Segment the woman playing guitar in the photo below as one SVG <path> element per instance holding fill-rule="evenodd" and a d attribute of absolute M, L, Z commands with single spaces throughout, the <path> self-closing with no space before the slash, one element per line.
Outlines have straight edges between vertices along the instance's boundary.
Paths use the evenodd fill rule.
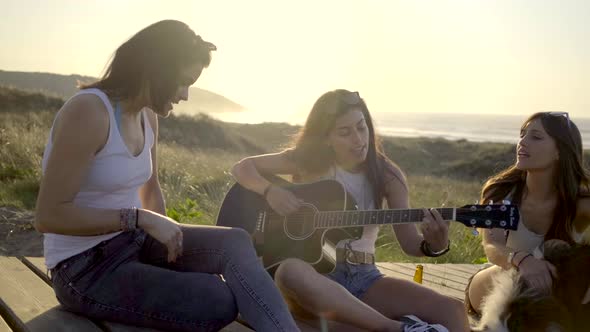
<path fill-rule="evenodd" d="M 241 186 L 263 195 L 272 209 L 283 216 L 299 211 L 304 202 L 293 193 L 270 182 L 262 174 L 279 174 L 292 175 L 294 180 L 307 182 L 328 179 L 336 180 L 351 194 L 361 210 L 380 209 L 385 199 L 389 208 L 407 209 L 409 205 L 408 187 L 402 170 L 384 155 L 378 142 L 367 106 L 358 93 L 345 90 L 334 90 L 324 94 L 315 103 L 293 147 L 278 153 L 254 156 L 243 159 L 233 167 L 232 173 Z M 415 283 L 385 276 L 379 272 L 374 262 L 375 243 L 379 229 L 378 225 L 363 226 L 361 238 L 339 241 L 337 248 L 336 268 L 328 274 L 321 274 L 305 261 L 294 258 L 287 259 L 281 263 L 275 274 L 275 280 L 296 316 L 311 318 L 321 317 L 340 323 L 338 330 L 343 330 L 344 326 L 374 331 L 448 331 L 468 331 L 468 321 L 462 305 L 459 301 L 446 297 Z M 404 252 L 413 256 L 438 256 L 448 252 L 448 224 L 436 210 L 425 210 L 420 233 L 415 225 L 408 224 L 392 226 Z"/>

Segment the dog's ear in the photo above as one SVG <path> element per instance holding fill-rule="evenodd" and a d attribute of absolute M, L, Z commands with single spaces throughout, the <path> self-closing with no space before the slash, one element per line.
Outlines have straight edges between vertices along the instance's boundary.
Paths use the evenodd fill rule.
<path fill-rule="evenodd" d="M 571 245 L 564 241 L 556 239 L 552 239 L 545 242 L 543 246 L 543 250 L 544 258 L 548 261 L 554 264 L 559 262 L 566 257 L 571 254 L 572 249 Z"/>

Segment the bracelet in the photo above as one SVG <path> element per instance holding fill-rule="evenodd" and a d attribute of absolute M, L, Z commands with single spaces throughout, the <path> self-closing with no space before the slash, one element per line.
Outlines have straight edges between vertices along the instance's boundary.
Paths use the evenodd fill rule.
<path fill-rule="evenodd" d="M 271 184 L 267 185 L 263 192 L 263 197 L 266 198 L 268 193 L 273 185 L 273 183 L 269 183 Z"/>
<path fill-rule="evenodd" d="M 515 267 L 518 269 L 519 269 L 519 267 L 525 259 L 526 260 L 528 257 L 532 257 L 532 254 L 529 253 L 523 257 L 518 263 Z"/>
<path fill-rule="evenodd" d="M 138 210 L 135 206 L 130 208 L 124 208 L 120 209 L 120 224 L 121 230 L 125 232 L 127 231 L 131 231 L 137 228 L 138 224 Z"/>
<path fill-rule="evenodd" d="M 420 245 L 420 249 L 425 256 L 430 257 L 438 257 L 446 253 L 450 250 L 450 240 L 448 240 L 448 243 L 446 248 L 439 251 L 432 251 L 427 241 L 423 239 Z"/>

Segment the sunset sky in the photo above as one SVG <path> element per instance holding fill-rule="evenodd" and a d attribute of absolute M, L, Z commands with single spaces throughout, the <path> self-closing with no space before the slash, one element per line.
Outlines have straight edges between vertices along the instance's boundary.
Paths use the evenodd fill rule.
<path fill-rule="evenodd" d="M 373 112 L 421 112 L 526 114 L 541 110 L 568 111 L 574 117 L 590 117 L 590 23 L 590 1 L 507 0 L 503 1 L 463 0 L 352 1 L 334 0 L 263 1 L 259 0 L 156 1 L 2 0 L 0 7 L 0 69 L 11 71 L 32 71 L 99 76 L 115 48 L 140 29 L 158 20 L 171 18 L 186 21 L 199 35 L 219 46 L 210 68 L 206 70 L 196 86 L 221 94 L 261 114 L 275 112 L 288 116 L 307 113 L 313 103 L 323 92 L 337 88 L 359 90 Z"/>

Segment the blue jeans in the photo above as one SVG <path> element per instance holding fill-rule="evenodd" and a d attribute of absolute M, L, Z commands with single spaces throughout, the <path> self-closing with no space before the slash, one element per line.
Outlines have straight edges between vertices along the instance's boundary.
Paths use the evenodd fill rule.
<path fill-rule="evenodd" d="M 334 270 L 325 276 L 338 283 L 348 290 L 351 294 L 360 299 L 373 284 L 376 281 L 380 279 L 384 276 L 378 269 L 375 264 L 361 264 L 355 265 L 344 262 L 338 262 Z"/>
<path fill-rule="evenodd" d="M 182 255 L 173 263 L 167 263 L 167 248 L 140 230 L 123 233 L 84 252 L 59 263 L 51 272 L 54 290 L 59 301 L 66 309 L 91 318 L 170 331 L 217 331 L 233 321 L 239 313 L 256 331 L 299 331 L 282 297 L 256 255 L 249 235 L 242 229 L 183 225 L 184 242 Z"/>

